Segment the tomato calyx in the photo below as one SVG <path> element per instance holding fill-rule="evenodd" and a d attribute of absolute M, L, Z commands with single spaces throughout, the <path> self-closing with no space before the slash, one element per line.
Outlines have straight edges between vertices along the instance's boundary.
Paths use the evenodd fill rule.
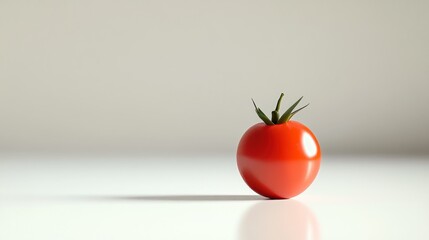
<path fill-rule="evenodd" d="M 281 102 L 284 96 L 284 93 L 281 93 L 281 94 L 277 102 L 277 103 L 276 107 L 274 111 L 272 111 L 272 118 L 270 119 L 266 116 L 264 112 L 258 107 L 257 106 L 253 99 L 252 100 L 256 112 L 259 117 L 265 124 L 270 125 L 281 124 L 285 123 L 291 119 L 295 114 L 309 105 L 308 103 L 304 106 L 294 111 L 294 110 L 301 100 L 302 100 L 303 96 L 300 98 L 291 106 L 280 116 L 279 113 Z"/>

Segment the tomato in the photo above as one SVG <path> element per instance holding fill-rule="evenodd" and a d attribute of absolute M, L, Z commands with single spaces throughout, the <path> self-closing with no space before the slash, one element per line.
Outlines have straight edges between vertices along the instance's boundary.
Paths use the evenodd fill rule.
<path fill-rule="evenodd" d="M 301 193 L 310 186 L 319 171 L 321 159 L 321 152 L 319 144 L 315 136 L 308 127 L 296 121 L 286 120 L 281 120 L 268 122 L 255 124 L 246 131 L 240 140 L 237 151 L 237 166 L 242 177 L 248 186 L 257 193 L 263 196 L 274 199 L 291 198 Z M 290 115 L 293 111 L 293 105 L 292 110 L 288 109 Z M 261 110 L 255 106 L 257 112 Z"/>

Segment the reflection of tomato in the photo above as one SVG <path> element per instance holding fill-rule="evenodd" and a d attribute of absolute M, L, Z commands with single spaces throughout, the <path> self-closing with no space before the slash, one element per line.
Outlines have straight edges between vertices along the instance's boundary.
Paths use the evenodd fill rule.
<path fill-rule="evenodd" d="M 253 205 L 245 211 L 241 219 L 239 227 L 239 240 L 256 240 L 260 239 L 275 240 L 279 239 L 306 240 L 318 240 L 321 238 L 317 216 L 306 206 L 302 203 L 292 199 L 285 201 L 261 201 Z"/>
<path fill-rule="evenodd" d="M 237 162 L 240 173 L 244 180 L 250 188 L 259 194 L 271 198 L 291 198 L 301 193 L 312 183 L 316 176 L 320 167 L 321 153 L 319 145 L 316 138 L 309 128 L 298 122 L 288 120 L 285 122 L 278 122 L 269 124 L 265 123 L 260 123 L 256 124 L 247 130 L 239 142 L 237 153 Z"/>

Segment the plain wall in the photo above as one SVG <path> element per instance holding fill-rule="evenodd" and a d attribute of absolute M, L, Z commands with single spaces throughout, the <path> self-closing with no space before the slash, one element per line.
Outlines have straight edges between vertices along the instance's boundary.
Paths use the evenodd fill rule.
<path fill-rule="evenodd" d="M 310 101 L 310 106 L 294 117 L 311 128 L 318 138 L 325 153 L 404 153 L 429 154 L 429 1 L 246 1 L 242 0 L 194 1 L 100 1 L 95 0 L 61 1 L 37 1 L 1 0 L 0 5 L 0 151 L 78 151 L 161 152 L 233 152 L 244 130 L 259 121 L 254 111 L 251 96 L 268 115 L 273 109 L 280 92 L 286 93 L 283 110 L 303 95 L 303 104 Z"/>

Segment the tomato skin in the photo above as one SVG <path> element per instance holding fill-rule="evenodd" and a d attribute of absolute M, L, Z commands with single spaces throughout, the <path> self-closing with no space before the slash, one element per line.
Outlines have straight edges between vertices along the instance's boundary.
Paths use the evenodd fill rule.
<path fill-rule="evenodd" d="M 319 144 L 314 134 L 304 125 L 296 121 L 289 121 L 283 124 L 269 125 L 262 123 L 255 124 L 246 131 L 240 140 L 237 151 L 237 164 L 241 175 L 249 187 L 257 193 L 266 197 L 276 199 L 291 198 L 303 192 L 314 180 L 320 168 L 321 152 Z"/>

